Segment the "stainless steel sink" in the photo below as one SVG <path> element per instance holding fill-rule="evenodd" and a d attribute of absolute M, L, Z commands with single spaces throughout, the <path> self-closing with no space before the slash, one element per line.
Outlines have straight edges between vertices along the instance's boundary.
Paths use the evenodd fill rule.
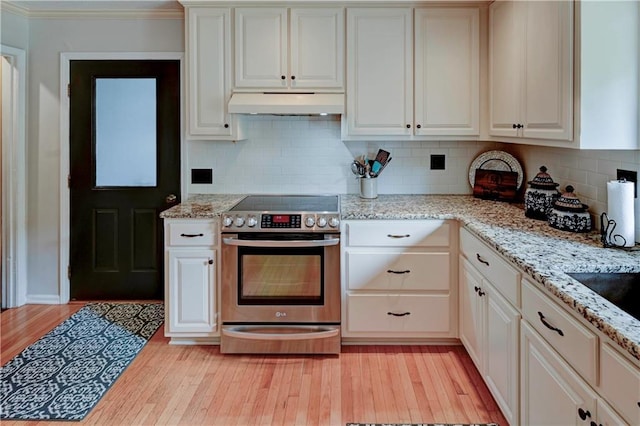
<path fill-rule="evenodd" d="M 640 273 L 569 273 L 568 275 L 586 286 L 610 302 L 640 321 Z"/>

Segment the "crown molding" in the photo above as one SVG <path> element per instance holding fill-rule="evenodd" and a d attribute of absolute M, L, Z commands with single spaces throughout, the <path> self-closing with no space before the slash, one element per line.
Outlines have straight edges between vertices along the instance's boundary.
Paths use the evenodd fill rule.
<path fill-rule="evenodd" d="M 119 9 L 115 8 L 111 9 L 62 9 L 64 10 L 45 9 L 31 10 L 6 0 L 0 3 L 0 11 L 3 13 L 7 12 L 23 16 L 28 18 L 49 19 L 85 19 L 89 18 L 94 19 L 184 19 L 184 10 L 180 9 Z"/>

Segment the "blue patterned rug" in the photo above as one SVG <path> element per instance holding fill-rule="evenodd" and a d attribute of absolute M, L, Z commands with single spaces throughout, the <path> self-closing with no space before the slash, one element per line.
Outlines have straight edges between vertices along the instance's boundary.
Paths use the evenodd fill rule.
<path fill-rule="evenodd" d="M 27 420 L 81 420 L 87 415 L 160 327 L 164 320 L 163 303 L 93 303 L 85 306 L 3 366 L 0 375 L 0 419 Z"/>

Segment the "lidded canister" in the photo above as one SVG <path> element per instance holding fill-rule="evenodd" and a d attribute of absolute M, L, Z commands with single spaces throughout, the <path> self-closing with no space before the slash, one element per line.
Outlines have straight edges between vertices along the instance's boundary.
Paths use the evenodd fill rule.
<path fill-rule="evenodd" d="M 566 231 L 575 232 L 589 232 L 591 229 L 591 217 L 586 204 L 582 204 L 574 192 L 574 188 L 569 184 L 563 193 L 553 202 L 552 207 L 548 214 L 548 224 L 555 228 Z"/>
<path fill-rule="evenodd" d="M 538 173 L 533 180 L 528 182 L 529 186 L 525 192 L 525 216 L 531 218 L 541 220 L 547 220 L 549 211 L 553 203 L 560 195 L 557 189 L 559 184 L 554 182 L 550 175 L 548 174 L 546 166 L 541 166 Z"/>

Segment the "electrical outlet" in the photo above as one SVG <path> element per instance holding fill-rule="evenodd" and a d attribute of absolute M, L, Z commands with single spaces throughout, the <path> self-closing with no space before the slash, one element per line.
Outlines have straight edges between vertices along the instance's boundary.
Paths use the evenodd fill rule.
<path fill-rule="evenodd" d="M 208 169 L 191 169 L 191 184 L 213 184 L 213 172 L 210 168 Z"/>
<path fill-rule="evenodd" d="M 638 180 L 638 173 L 635 171 L 633 171 L 617 169 L 617 178 L 618 180 L 625 179 L 630 182 L 634 182 L 634 198 L 637 198 Z"/>
<path fill-rule="evenodd" d="M 430 169 L 433 170 L 445 170 L 445 155 L 431 155 L 430 158 Z"/>

